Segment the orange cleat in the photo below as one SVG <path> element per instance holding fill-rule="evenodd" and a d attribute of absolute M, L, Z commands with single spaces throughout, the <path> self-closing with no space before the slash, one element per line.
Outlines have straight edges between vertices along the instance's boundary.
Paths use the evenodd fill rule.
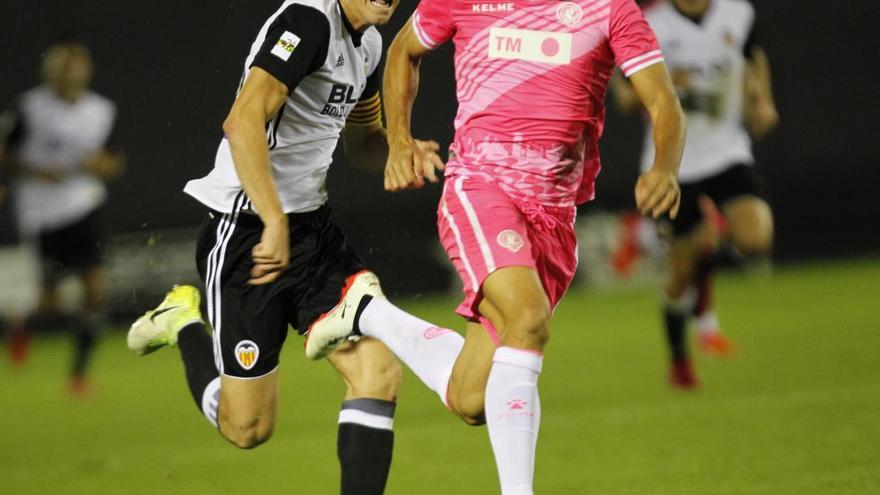
<path fill-rule="evenodd" d="M 697 388 L 699 384 L 690 359 L 685 358 L 680 360 L 673 361 L 670 368 L 669 380 L 671 385 L 677 388 L 687 390 L 692 390 Z"/>
<path fill-rule="evenodd" d="M 79 375 L 75 375 L 71 377 L 69 384 L 69 392 L 72 397 L 77 398 L 82 398 L 90 395 L 92 391 L 92 387 L 89 380 L 85 376 Z"/>
<path fill-rule="evenodd" d="M 722 333 L 718 331 L 712 331 L 708 332 L 699 332 L 699 349 L 706 354 L 715 356 L 724 357 L 729 356 L 735 352 L 735 346 L 731 340 Z"/>
<path fill-rule="evenodd" d="M 31 341 L 30 334 L 24 325 L 18 325 L 12 329 L 8 339 L 8 349 L 11 363 L 15 366 L 20 367 L 26 364 L 30 355 Z"/>

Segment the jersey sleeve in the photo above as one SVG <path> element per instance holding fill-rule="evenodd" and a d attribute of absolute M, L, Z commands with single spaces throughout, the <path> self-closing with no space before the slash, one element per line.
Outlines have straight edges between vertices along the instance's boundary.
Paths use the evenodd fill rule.
<path fill-rule="evenodd" d="M 23 114 L 17 105 L 12 108 L 0 114 L 0 143 L 6 148 L 11 149 L 17 147 L 21 142 L 24 136 L 25 128 Z"/>
<path fill-rule="evenodd" d="M 612 0 L 611 7 L 611 15 L 609 27 L 609 43 L 617 64 L 628 78 L 642 69 L 663 61 L 663 57 L 660 46 L 655 34 L 644 17 L 640 9 L 634 0 Z"/>
<path fill-rule="evenodd" d="M 423 46 L 428 49 L 435 49 L 444 43 L 453 35 L 454 31 L 449 0 L 421 0 L 411 19 L 413 30 Z"/>
<path fill-rule="evenodd" d="M 322 66 L 328 54 L 330 31 L 329 22 L 326 16 L 316 9 L 300 4 L 293 4 L 277 17 L 268 29 L 265 39 L 251 66 L 261 68 L 286 85 L 289 92 L 293 91 L 303 78 L 316 71 Z"/>

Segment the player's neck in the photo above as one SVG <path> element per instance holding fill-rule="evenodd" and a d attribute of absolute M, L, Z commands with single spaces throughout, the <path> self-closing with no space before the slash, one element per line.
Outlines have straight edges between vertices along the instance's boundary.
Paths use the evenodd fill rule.
<path fill-rule="evenodd" d="M 690 18 L 696 22 L 700 22 L 708 11 L 712 0 L 673 0 L 672 2 L 674 7 L 683 15 Z"/>
<path fill-rule="evenodd" d="M 343 16 L 343 21 L 348 29 L 355 31 L 357 33 L 361 33 L 369 27 L 361 12 L 355 7 L 353 0 L 338 0 Z"/>
<path fill-rule="evenodd" d="M 58 98 L 69 104 L 76 103 L 82 96 L 85 92 L 85 88 L 71 87 L 67 87 L 55 85 L 50 85 L 51 88 Z"/>

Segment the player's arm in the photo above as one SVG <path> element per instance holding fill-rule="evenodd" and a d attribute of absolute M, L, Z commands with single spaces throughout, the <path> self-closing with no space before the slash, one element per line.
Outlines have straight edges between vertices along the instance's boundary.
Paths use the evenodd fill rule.
<path fill-rule="evenodd" d="M 680 191 L 677 178 L 685 141 L 686 131 L 685 116 L 665 64 L 660 62 L 643 69 L 630 76 L 632 86 L 646 110 L 653 124 L 653 139 L 655 151 L 653 167 L 639 178 L 636 187 L 636 198 L 637 206 L 641 213 L 656 218 L 668 213 L 674 219 L 679 211 Z"/>
<path fill-rule="evenodd" d="M 86 160 L 83 165 L 84 169 L 106 181 L 111 181 L 120 177 L 126 168 L 126 158 L 118 142 L 117 129 L 114 127 L 113 131 L 107 141 L 103 148 Z"/>
<path fill-rule="evenodd" d="M 255 56 L 246 79 L 223 125 L 226 138 L 229 143 L 236 171 L 243 188 L 264 224 L 260 243 L 254 247 L 252 255 L 254 263 L 250 283 L 256 285 L 274 282 L 289 264 L 289 227 L 272 174 L 266 126 L 279 112 L 290 94 L 304 78 L 320 68 L 328 53 L 330 30 L 326 16 L 314 8 L 294 3 L 278 15 L 267 30 L 264 42 Z"/>
<path fill-rule="evenodd" d="M 419 145 L 411 133 L 411 115 L 419 84 L 419 68 L 422 57 L 430 51 L 418 38 L 414 31 L 413 22 L 407 22 L 405 26 L 398 32 L 388 51 L 384 85 L 385 108 L 388 132 L 389 155 L 385 171 L 385 189 L 389 191 L 400 191 L 405 189 L 422 187 L 426 179 L 432 182 L 438 181 L 435 170 L 443 165 L 432 159 L 431 150 Z"/>
<path fill-rule="evenodd" d="M 379 73 L 378 69 L 368 80 L 364 93 L 348 117 L 343 133 L 343 142 L 346 154 L 357 166 L 369 172 L 382 174 L 388 161 L 389 149 L 386 130 L 382 123 L 382 104 L 379 92 Z M 437 154 L 439 147 L 437 142 L 414 140 L 421 149 L 426 152 L 427 159 L 433 163 L 433 168 L 443 169 L 443 162 Z"/>
<path fill-rule="evenodd" d="M 262 284 L 274 281 L 289 264 L 289 243 L 288 220 L 283 210 L 271 171 L 269 152 L 266 134 L 266 124 L 281 108 L 288 96 L 288 89 L 286 85 L 261 68 L 255 66 L 250 72 L 223 125 L 225 136 L 229 143 L 236 171 L 245 193 L 255 207 L 265 227 L 261 241 L 254 249 L 253 256 L 255 265 L 252 274 L 251 284 Z"/>
<path fill-rule="evenodd" d="M 762 138 L 778 126 L 780 119 L 772 90 L 772 80 L 769 60 L 764 50 L 757 46 L 747 47 L 747 67 L 745 75 L 746 107 L 745 112 L 747 124 L 752 135 L 757 139 Z"/>
<path fill-rule="evenodd" d="M 23 120 L 20 113 L 16 109 L 0 113 L 0 203 L 5 199 L 9 183 L 13 174 L 14 163 L 11 157 L 12 149 L 21 141 L 24 130 Z"/>
<path fill-rule="evenodd" d="M 628 114 L 633 114 L 639 112 L 642 108 L 641 100 L 633 87 L 620 71 L 616 70 L 612 76 L 610 83 L 612 96 L 617 107 L 620 112 Z"/>

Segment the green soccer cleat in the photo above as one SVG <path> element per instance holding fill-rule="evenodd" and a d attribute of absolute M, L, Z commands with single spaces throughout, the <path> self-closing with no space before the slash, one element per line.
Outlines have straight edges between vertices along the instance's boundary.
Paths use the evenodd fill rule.
<path fill-rule="evenodd" d="M 178 332 L 185 327 L 194 323 L 203 323 L 200 307 L 200 292 L 195 287 L 187 285 L 180 285 L 173 288 L 166 296 L 160 305 L 154 309 L 147 312 L 132 324 L 127 336 L 127 344 L 129 349 L 136 354 L 142 356 L 153 352 L 165 346 L 176 346 Z"/>

